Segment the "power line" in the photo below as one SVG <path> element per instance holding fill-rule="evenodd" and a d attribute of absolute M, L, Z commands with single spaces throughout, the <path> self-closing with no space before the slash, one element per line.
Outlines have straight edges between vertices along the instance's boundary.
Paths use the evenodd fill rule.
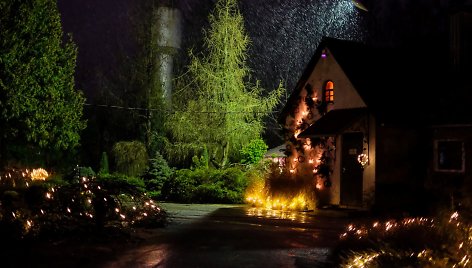
<path fill-rule="evenodd" d="M 84 106 L 98 107 L 102 108 L 117 109 L 121 110 L 142 111 L 148 112 L 151 111 L 158 111 L 162 112 L 173 113 L 178 112 L 174 110 L 165 110 L 154 108 L 129 107 L 120 106 L 114 105 L 99 104 L 95 104 L 85 103 Z M 191 111 L 191 113 L 215 114 L 275 114 L 281 112 L 279 111 L 270 111 L 266 112 L 254 111 Z"/>

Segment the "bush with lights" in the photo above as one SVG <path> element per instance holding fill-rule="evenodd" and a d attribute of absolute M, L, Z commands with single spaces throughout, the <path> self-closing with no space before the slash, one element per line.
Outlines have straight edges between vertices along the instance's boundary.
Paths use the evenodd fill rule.
<path fill-rule="evenodd" d="M 470 267 L 472 252 L 472 225 L 469 219 L 465 219 L 457 212 L 443 213 L 433 218 L 407 218 L 399 220 L 376 221 L 357 226 L 353 224 L 347 226 L 346 232 L 341 235 L 339 244 L 332 254 L 332 261 L 342 267 L 452 267 Z"/>
<path fill-rule="evenodd" d="M 50 238 L 76 232 L 95 230 L 102 230 L 108 227 L 124 228 L 136 226 L 145 226 L 156 227 L 165 224 L 166 215 L 153 200 L 146 196 L 143 181 L 111 175 L 98 177 L 90 176 L 80 176 L 86 173 L 91 174 L 90 170 L 77 167 L 70 176 L 65 176 L 64 179 L 50 178 L 49 174 L 43 169 L 26 170 L 10 169 L 0 175 L 0 230 L 2 239 L 16 240 L 45 237 Z"/>

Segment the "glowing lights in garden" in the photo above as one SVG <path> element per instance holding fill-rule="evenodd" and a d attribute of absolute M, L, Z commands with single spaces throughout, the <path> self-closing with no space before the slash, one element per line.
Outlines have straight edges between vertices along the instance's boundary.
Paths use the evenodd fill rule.
<path fill-rule="evenodd" d="M 431 219 L 422 217 L 418 218 L 406 218 L 400 221 L 390 220 L 383 223 L 377 222 L 379 221 L 373 223 L 371 228 L 364 226 L 357 227 L 352 224 L 348 225 L 346 233 L 341 234 L 340 238 L 345 238 L 349 236 L 358 238 L 359 239 L 366 236 L 371 233 L 388 232 L 398 230 L 398 228 L 403 228 L 409 226 L 419 225 L 428 228 L 434 227 L 434 221 Z"/>
<path fill-rule="evenodd" d="M 256 207 L 262 207 L 269 210 L 279 210 L 298 211 L 302 211 L 306 210 L 309 202 L 307 197 L 304 193 L 300 193 L 293 197 L 279 197 L 275 199 L 268 197 L 254 197 L 250 196 L 246 198 L 246 201 Z"/>
<path fill-rule="evenodd" d="M 144 195 L 136 196 L 130 195 L 131 205 L 127 199 L 125 205 L 120 200 L 122 194 L 118 195 L 108 195 L 104 186 L 93 177 L 80 177 L 80 179 L 69 186 L 75 187 L 70 193 L 70 187 L 57 186 L 53 187 L 47 187 L 45 183 L 43 186 L 41 196 L 37 196 L 36 205 L 34 208 L 26 206 L 12 211 L 11 208 L 4 206 L 0 202 L 0 220 L 2 219 L 1 214 L 5 216 L 7 211 L 10 218 L 20 222 L 22 227 L 22 235 L 30 234 L 35 236 L 45 225 L 64 218 L 76 217 L 82 220 L 89 221 L 97 218 L 97 213 L 104 213 L 96 211 L 98 205 L 94 202 L 99 202 L 98 207 L 108 208 L 111 206 L 116 205 L 118 200 L 119 206 L 115 208 L 114 213 L 106 212 L 107 220 L 115 221 L 122 226 L 127 226 L 147 219 L 156 220 L 158 223 L 162 217 L 161 210 L 155 202 Z M 28 192 L 27 189 L 31 187 L 33 181 L 38 181 L 34 184 L 41 184 L 46 180 L 49 175 L 44 169 L 35 169 L 31 170 L 12 170 L 0 176 L 0 186 L 4 186 L 21 196 Z M 69 198 L 64 194 L 63 190 L 73 195 Z"/>
<path fill-rule="evenodd" d="M 409 227 L 409 233 L 413 234 L 419 231 L 424 232 L 428 236 L 442 235 L 435 239 L 446 239 L 439 241 L 440 247 L 433 245 L 429 248 L 409 249 L 399 250 L 395 248 L 385 248 L 366 250 L 360 252 L 354 251 L 348 254 L 348 258 L 346 259 L 341 267 L 372 267 L 374 261 L 383 257 L 387 257 L 387 259 L 408 260 L 412 260 L 420 267 L 470 267 L 472 252 L 472 224 L 460 221 L 458 212 L 454 212 L 448 217 L 441 219 L 437 222 L 432 219 L 420 217 L 416 218 L 406 218 L 402 220 L 391 220 L 383 222 L 375 222 L 369 227 L 364 225 L 360 226 L 356 226 L 352 224 L 348 225 L 345 232 L 339 236 L 341 240 L 349 240 L 382 241 L 382 244 L 389 244 L 388 238 L 403 237 Z M 424 246 L 429 247 L 428 243 L 425 242 Z M 377 268 L 380 263 L 375 263 Z M 419 235 L 421 238 L 424 234 Z M 439 238 L 442 236 L 446 238 Z"/>
<path fill-rule="evenodd" d="M 270 194 L 267 190 L 264 183 L 260 183 L 258 184 L 253 184 L 246 192 L 245 197 L 245 201 L 255 207 L 273 210 L 302 211 L 307 210 L 309 207 L 314 206 L 312 198 L 306 193 L 302 192 L 289 194 L 290 193 Z"/>
<path fill-rule="evenodd" d="M 33 169 L 31 173 L 30 174 L 31 179 L 34 180 L 46 180 L 49 176 L 48 172 L 44 169 L 43 168 L 39 168 L 37 169 Z"/>

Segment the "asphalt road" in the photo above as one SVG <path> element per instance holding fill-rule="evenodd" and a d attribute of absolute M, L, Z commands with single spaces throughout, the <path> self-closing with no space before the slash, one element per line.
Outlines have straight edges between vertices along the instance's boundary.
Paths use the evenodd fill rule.
<path fill-rule="evenodd" d="M 352 220 L 343 213 L 331 211 L 317 212 L 287 212 L 262 210 L 241 205 L 202 205 L 162 204 L 169 214 L 171 223 L 163 230 L 153 233 L 143 234 L 146 238 L 145 242 L 136 247 L 122 253 L 117 258 L 104 263 L 102 267 L 201 267 L 265 267 L 332 267 L 327 259 L 331 249 L 336 243 L 340 234 Z"/>
<path fill-rule="evenodd" d="M 101 235 L 78 236 L 73 239 L 56 240 L 27 244 L 12 245 L 0 242 L 0 268 L 18 267 L 51 268 L 57 267 L 76 268 L 189 268 L 234 267 L 241 268 L 260 267 L 264 268 L 281 267 L 286 268 L 301 267 L 334 267 L 327 259 L 339 236 L 350 222 L 363 220 L 358 217 L 348 217 L 345 212 L 328 210 L 311 212 L 286 212 L 262 210 L 243 205 L 210 205 L 161 203 L 160 206 L 166 210 L 169 216 L 169 223 L 166 227 L 151 229 L 136 229 L 133 233 L 108 232 Z"/>

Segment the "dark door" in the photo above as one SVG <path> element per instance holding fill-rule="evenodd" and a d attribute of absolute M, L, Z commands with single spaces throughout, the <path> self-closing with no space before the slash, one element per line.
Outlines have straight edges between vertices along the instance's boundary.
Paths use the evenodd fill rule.
<path fill-rule="evenodd" d="M 363 134 L 359 132 L 354 133 L 346 133 L 342 135 L 341 177 L 340 188 L 341 191 L 340 196 L 341 205 L 352 206 L 362 206 L 363 170 L 361 165 L 357 159 L 359 154 L 363 153 Z"/>

